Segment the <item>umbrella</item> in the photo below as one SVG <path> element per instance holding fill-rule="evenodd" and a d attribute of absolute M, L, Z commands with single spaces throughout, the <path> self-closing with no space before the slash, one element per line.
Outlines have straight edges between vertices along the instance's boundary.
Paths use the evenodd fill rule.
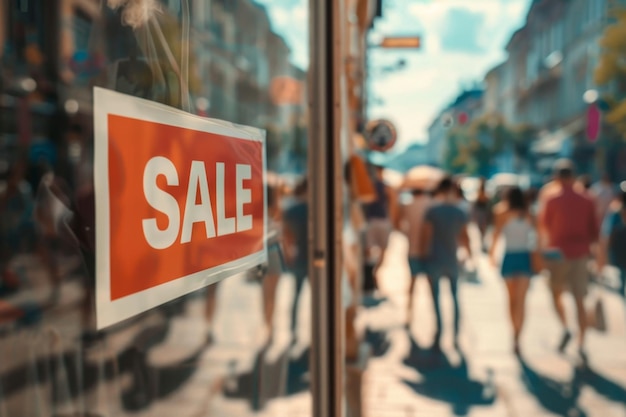
<path fill-rule="evenodd" d="M 404 177 L 403 188 L 413 189 L 430 190 L 434 189 L 437 185 L 446 175 L 445 171 L 438 168 L 426 165 L 421 165 L 410 169 Z"/>
<path fill-rule="evenodd" d="M 487 189 L 488 193 L 492 195 L 496 195 L 502 192 L 502 191 L 513 187 L 520 186 L 520 176 L 516 174 L 510 173 L 498 173 L 493 176 L 487 183 Z"/>
<path fill-rule="evenodd" d="M 382 174 L 384 182 L 389 186 L 395 189 L 401 188 L 403 184 L 404 180 L 403 174 L 393 169 L 385 168 Z"/>
<path fill-rule="evenodd" d="M 510 173 L 498 173 L 493 176 L 489 181 L 496 187 L 508 187 L 519 186 L 520 182 L 520 176 L 516 174 Z"/>

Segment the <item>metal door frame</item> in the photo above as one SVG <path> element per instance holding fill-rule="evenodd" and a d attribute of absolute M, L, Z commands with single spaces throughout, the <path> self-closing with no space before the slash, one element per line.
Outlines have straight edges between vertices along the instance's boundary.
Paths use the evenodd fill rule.
<path fill-rule="evenodd" d="M 341 67 L 337 56 L 340 52 L 340 22 L 338 18 L 342 0 L 309 0 L 309 29 L 310 49 L 309 82 L 309 138 L 308 142 L 309 160 L 308 168 L 309 188 L 309 255 L 310 263 L 309 270 L 312 298 L 311 385 L 313 417 L 341 417 L 344 407 L 344 318 L 341 291 L 341 277 L 342 187 L 341 150 L 339 136 L 341 110 L 338 83 Z"/>

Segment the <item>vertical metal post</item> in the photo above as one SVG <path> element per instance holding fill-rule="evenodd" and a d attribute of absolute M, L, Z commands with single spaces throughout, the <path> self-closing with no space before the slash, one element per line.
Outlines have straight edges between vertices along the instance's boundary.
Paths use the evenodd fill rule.
<path fill-rule="evenodd" d="M 339 142 L 338 138 L 339 114 L 337 77 L 340 67 L 335 55 L 339 49 L 334 44 L 339 41 L 337 28 L 342 23 L 335 19 L 339 6 L 337 0 L 309 0 L 310 22 L 310 53 L 309 90 L 310 122 L 309 149 L 309 256 L 310 261 L 309 273 L 312 295 L 311 385 L 313 400 L 313 416 L 318 417 L 341 417 L 343 409 L 343 362 L 343 314 L 340 279 L 341 275 L 341 236 L 342 224 L 341 207 L 342 175 Z"/>

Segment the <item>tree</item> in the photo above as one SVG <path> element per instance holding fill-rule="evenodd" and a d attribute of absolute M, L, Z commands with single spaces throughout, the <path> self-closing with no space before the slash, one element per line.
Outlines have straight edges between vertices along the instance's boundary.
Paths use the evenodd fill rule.
<path fill-rule="evenodd" d="M 530 143 L 535 130 L 529 126 L 508 126 L 501 116 L 495 115 L 483 115 L 466 126 L 459 126 L 449 130 L 447 137 L 447 151 L 444 164 L 446 169 L 454 173 L 463 173 L 471 175 L 489 176 L 493 169 L 496 157 L 508 149 L 512 149 L 515 154 L 522 158 L 528 155 Z"/>
<path fill-rule="evenodd" d="M 602 50 L 598 65 L 595 72 L 595 82 L 606 90 L 603 99 L 607 106 L 606 121 L 613 125 L 622 138 L 626 138 L 626 8 L 618 5 L 613 1 L 610 13 L 613 22 L 608 25 L 600 41 L 600 46 Z"/>

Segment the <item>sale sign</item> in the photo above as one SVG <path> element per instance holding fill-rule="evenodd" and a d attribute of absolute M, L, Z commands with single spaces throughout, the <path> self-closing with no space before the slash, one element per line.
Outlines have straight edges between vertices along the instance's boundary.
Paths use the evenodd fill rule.
<path fill-rule="evenodd" d="M 96 301 L 97 325 L 99 329 L 116 323 L 169 301 L 265 262 L 267 258 L 266 238 L 265 135 L 262 130 L 197 116 L 149 101 L 95 87 L 94 92 L 96 226 Z"/>

